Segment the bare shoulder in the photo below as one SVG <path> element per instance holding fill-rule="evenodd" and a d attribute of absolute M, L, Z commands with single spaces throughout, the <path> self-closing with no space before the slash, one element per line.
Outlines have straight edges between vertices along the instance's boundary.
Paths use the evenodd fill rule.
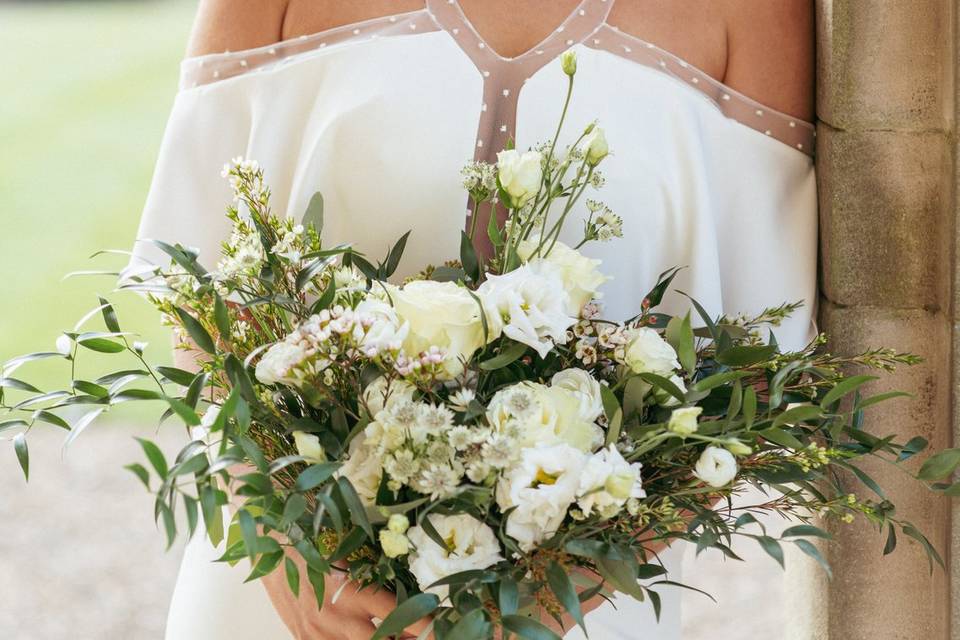
<path fill-rule="evenodd" d="M 815 33 L 813 0 L 721 0 L 727 25 L 728 43 L 727 67 L 724 80 L 729 86 L 773 108 L 804 120 L 813 120 L 815 113 Z"/>
<path fill-rule="evenodd" d="M 248 49 L 274 43 L 281 39 L 284 17 L 290 0 L 201 0 L 190 38 L 187 55 L 192 56 Z"/>

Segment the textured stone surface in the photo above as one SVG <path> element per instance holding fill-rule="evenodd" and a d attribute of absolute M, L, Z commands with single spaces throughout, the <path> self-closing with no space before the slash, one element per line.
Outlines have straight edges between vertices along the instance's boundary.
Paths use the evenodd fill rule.
<path fill-rule="evenodd" d="M 829 639 L 944 640 L 949 637 L 948 608 L 949 576 L 938 569 L 930 574 L 922 548 L 912 540 L 900 535 L 898 549 L 892 556 L 881 558 L 884 536 L 866 524 L 858 522 L 851 525 L 835 524 L 830 527 L 836 535 L 836 544 L 828 546 L 828 556 L 834 568 L 835 578 L 829 585 Z M 945 314 L 914 310 L 863 308 L 840 308 L 823 300 L 821 308 L 821 328 L 831 335 L 831 350 L 849 354 L 881 345 L 922 355 L 926 361 L 914 367 L 906 367 L 865 389 L 868 394 L 898 388 L 914 394 L 913 398 L 893 400 L 868 410 L 865 429 L 875 435 L 924 436 L 936 450 L 950 445 L 950 404 L 949 349 L 951 325 Z M 897 516 L 914 522 L 943 554 L 949 548 L 949 500 L 934 495 L 894 467 L 877 461 L 862 467 L 886 489 L 889 497 L 898 507 Z M 877 499 L 866 490 L 859 492 L 863 498 Z M 920 459 L 906 466 L 915 471 Z"/>
<path fill-rule="evenodd" d="M 818 167 L 821 231 L 822 289 L 828 299 L 843 306 L 860 304 L 897 308 L 941 308 L 949 305 L 950 251 L 951 238 L 944 220 L 950 201 L 949 191 L 944 189 L 952 166 L 949 146 L 943 133 L 874 132 L 845 132 L 820 124 L 818 136 Z"/>
<path fill-rule="evenodd" d="M 817 0 L 818 41 L 818 117 L 839 129 L 944 129 L 953 117 L 948 111 L 951 74 L 953 70 L 949 46 L 952 0 Z"/>

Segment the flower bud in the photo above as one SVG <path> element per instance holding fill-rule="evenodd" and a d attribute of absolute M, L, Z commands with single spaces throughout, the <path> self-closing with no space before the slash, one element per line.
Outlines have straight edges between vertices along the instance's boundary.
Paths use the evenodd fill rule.
<path fill-rule="evenodd" d="M 591 166 L 597 166 L 609 153 L 609 148 L 602 128 L 596 127 L 584 138 L 586 158 L 587 163 Z"/>
<path fill-rule="evenodd" d="M 682 436 L 687 436 L 696 432 L 698 428 L 697 418 L 702 412 L 702 407 L 684 407 L 672 411 L 667 427 L 669 431 L 676 433 Z"/>
<path fill-rule="evenodd" d="M 751 454 L 753 450 L 751 447 L 736 439 L 730 438 L 725 444 L 726 449 L 736 455 L 740 455 L 742 456 Z"/>
<path fill-rule="evenodd" d="M 400 514 L 393 514 L 388 518 L 387 528 L 394 533 L 402 534 L 406 532 L 409 527 L 409 521 L 406 515 Z"/>
<path fill-rule="evenodd" d="M 298 454 L 304 457 L 310 462 L 320 463 L 326 461 L 326 456 L 317 436 L 301 431 L 293 431 L 293 435 Z"/>
<path fill-rule="evenodd" d="M 576 73 L 577 67 L 577 62 L 576 53 L 571 49 L 561 54 L 560 59 L 562 68 L 565 74 L 572 77 Z"/>
<path fill-rule="evenodd" d="M 72 351 L 72 341 L 67 335 L 63 334 L 56 339 L 56 350 L 60 353 L 65 356 L 69 356 Z"/>
<path fill-rule="evenodd" d="M 395 558 L 409 553 L 410 549 L 410 544 L 409 540 L 404 534 L 395 532 L 388 529 L 382 529 L 379 534 L 379 541 L 385 555 L 389 558 Z"/>

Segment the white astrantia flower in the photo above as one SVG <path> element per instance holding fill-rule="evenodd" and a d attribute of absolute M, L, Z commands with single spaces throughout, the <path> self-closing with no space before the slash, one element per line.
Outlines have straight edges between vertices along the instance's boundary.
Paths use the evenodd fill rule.
<path fill-rule="evenodd" d="M 486 416 L 491 427 L 498 433 L 516 442 L 519 447 L 564 443 L 583 451 L 592 451 L 602 442 L 602 429 L 591 421 L 584 419 L 581 414 L 580 397 L 578 393 L 562 387 L 548 387 L 539 383 L 523 382 L 502 389 L 493 396 L 488 404 Z M 492 459 L 491 464 L 499 466 Z"/>
<path fill-rule="evenodd" d="M 551 380 L 551 386 L 565 389 L 573 393 L 579 401 L 579 413 L 582 420 L 589 422 L 595 422 L 603 412 L 603 406 L 600 383 L 585 370 L 577 368 L 569 368 L 556 373 Z"/>
<path fill-rule="evenodd" d="M 416 578 L 421 590 L 425 590 L 433 583 L 448 576 L 465 571 L 485 569 L 504 560 L 496 535 L 490 527 L 469 515 L 464 514 L 450 515 L 429 514 L 428 519 L 445 544 L 445 548 L 439 545 L 427 535 L 421 526 L 412 527 L 406 534 L 416 549 L 409 555 L 408 563 L 410 571 Z M 450 587 L 443 585 L 427 590 L 441 598 L 446 598 Z"/>
<path fill-rule="evenodd" d="M 463 371 L 462 361 L 470 358 L 484 343 L 484 334 L 480 306 L 466 289 L 452 282 L 441 282 L 422 280 L 408 283 L 402 287 L 387 285 L 387 289 L 399 317 L 410 325 L 402 347 L 408 356 L 413 357 L 428 351 L 432 347 L 438 347 L 445 351 L 444 368 L 452 379 Z M 490 335 L 490 340 L 498 336 Z"/>
<path fill-rule="evenodd" d="M 365 445 L 362 438 L 356 437 L 350 443 L 347 459 L 337 472 L 338 477 L 342 476 L 349 480 L 365 505 L 375 505 L 376 495 L 380 484 L 382 473 L 381 459 L 371 447 Z"/>
<path fill-rule="evenodd" d="M 490 327 L 497 333 L 501 332 L 515 341 L 531 346 L 543 358 L 557 344 L 565 344 L 567 340 L 567 329 L 575 323 L 577 319 L 568 313 L 570 306 L 569 296 L 564 287 L 558 268 L 541 260 L 533 260 L 515 270 L 502 275 L 489 275 L 477 292 L 490 318 Z"/>
<path fill-rule="evenodd" d="M 591 516 L 595 510 L 603 517 L 611 517 L 620 511 L 630 498 L 645 498 L 640 471 L 641 463 L 628 463 L 613 444 L 592 455 L 587 461 L 580 478 L 577 495 L 577 504 L 585 516 Z"/>
<path fill-rule="evenodd" d="M 522 550 L 528 551 L 544 540 L 549 538 L 558 530 L 577 494 L 580 477 L 588 457 L 584 452 L 565 444 L 523 448 L 519 463 L 500 478 L 496 490 L 496 500 L 502 511 L 514 508 L 507 520 L 506 533 L 516 540 Z"/>
<path fill-rule="evenodd" d="M 520 152 L 514 149 L 500 151 L 497 155 L 497 168 L 500 185 L 509 197 L 508 207 L 516 209 L 523 207 L 540 189 L 542 181 L 542 157 L 540 153 L 535 151 Z"/>
<path fill-rule="evenodd" d="M 364 403 L 368 409 L 371 417 L 375 416 L 381 411 L 400 401 L 412 401 L 417 388 L 405 380 L 399 379 L 389 380 L 384 376 L 380 376 L 367 385 L 363 392 L 362 397 Z"/>
<path fill-rule="evenodd" d="M 703 411 L 702 407 L 681 407 L 673 410 L 669 419 L 667 427 L 669 431 L 683 436 L 687 436 L 696 432 L 698 428 L 698 417 Z"/>
<path fill-rule="evenodd" d="M 321 463 L 326 461 L 326 456 L 323 448 L 320 443 L 318 436 L 302 431 L 295 431 L 292 433 L 298 454 L 302 456 L 310 463 Z"/>
<path fill-rule="evenodd" d="M 737 463 L 733 453 L 724 448 L 709 445 L 702 453 L 695 466 L 695 476 L 710 486 L 718 488 L 726 486 L 736 477 L 738 470 Z"/>
<path fill-rule="evenodd" d="M 557 241 L 544 247 L 543 251 L 550 249 L 549 253 L 541 258 L 545 262 L 557 267 L 564 289 L 569 296 L 567 310 L 568 315 L 579 317 L 585 305 L 595 298 L 600 298 L 598 290 L 602 284 L 611 279 L 598 270 L 601 260 L 588 258 L 576 250 L 561 242 Z M 522 260 L 532 259 L 540 242 L 539 236 L 535 236 L 519 243 L 518 254 Z"/>
<path fill-rule="evenodd" d="M 658 331 L 648 327 L 637 327 L 629 331 L 628 336 L 629 341 L 625 349 L 624 362 L 634 373 L 651 373 L 668 377 L 672 375 L 676 369 L 680 367 L 676 352 L 670 344 L 665 341 Z"/>
<path fill-rule="evenodd" d="M 296 382 L 291 376 L 291 370 L 302 363 L 307 357 L 306 349 L 301 344 L 294 344 L 284 341 L 275 344 L 269 348 L 256 365 L 255 376 L 260 382 L 268 385 L 283 382 Z"/>

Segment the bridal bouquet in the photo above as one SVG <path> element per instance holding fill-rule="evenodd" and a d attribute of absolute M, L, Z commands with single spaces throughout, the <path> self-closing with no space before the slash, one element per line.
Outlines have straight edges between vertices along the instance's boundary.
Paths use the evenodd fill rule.
<path fill-rule="evenodd" d="M 121 288 L 145 293 L 196 359 L 197 371 L 152 365 L 105 299 L 98 308 L 106 330 L 65 332 L 53 352 L 24 356 L 4 364 L 1 385 L 27 394 L 15 405 L 0 397 L 24 473 L 28 467 L 27 432 L 40 421 L 63 427 L 72 440 L 108 409 L 122 402 L 158 402 L 189 433 L 189 443 L 170 461 L 153 441 L 141 440 L 147 463 L 128 466 L 155 495 L 154 512 L 171 542 L 183 526 L 192 535 L 201 522 L 213 544 L 226 540 L 225 562 L 251 561 L 251 580 L 282 569 L 295 593 L 301 588 L 301 565 L 322 606 L 326 573 L 343 572 L 364 587 L 395 592 L 398 606 L 380 625 L 374 638 L 390 637 L 427 615 L 434 637 L 461 640 L 497 637 L 554 638 L 560 625 L 585 625 L 581 603 L 620 591 L 659 608 L 661 587 L 676 585 L 657 560 L 657 551 L 677 538 L 736 557 L 730 545 L 734 534 L 751 538 L 782 565 L 785 545 L 794 545 L 826 566 L 812 538 L 830 538 L 814 517 L 849 521 L 860 515 L 889 533 L 885 553 L 894 550 L 898 532 L 919 540 L 936 563 L 942 560 L 920 532 L 902 519 L 859 463 L 877 457 L 896 463 L 919 453 L 927 443 L 919 437 L 904 443 L 862 429 L 867 408 L 898 393 L 863 397 L 859 389 L 874 376 L 844 374 L 846 368 L 887 370 L 916 359 L 883 349 L 843 358 L 824 352 L 822 335 L 800 351 L 782 351 L 767 331 L 797 307 L 788 303 L 751 317 L 712 317 L 693 299 L 687 315 L 670 317 L 656 311 L 677 270 L 665 272 L 628 318 L 604 319 L 597 292 L 608 277 L 579 247 L 621 236 L 621 220 L 600 201 L 586 199 L 577 246 L 559 240 L 587 190 L 604 184 L 599 168 L 609 154 L 603 130 L 591 123 L 569 148 L 558 148 L 557 138 L 532 150 L 505 149 L 494 164 L 470 163 L 462 172 L 475 215 L 450 263 L 429 266 L 401 283 L 392 277 L 402 259 L 406 235 L 380 260 L 322 242 L 323 200 L 316 195 L 301 221 L 275 216 L 263 168 L 241 158 L 224 168 L 236 198 L 228 213 L 234 229 L 213 269 L 206 269 L 191 248 L 157 242 L 172 264 L 128 274 Z M 73 367 L 86 350 L 116 355 L 125 365 L 94 380 L 73 379 L 69 388 L 45 393 L 12 373 L 30 359 L 60 357 Z M 950 452 L 929 459 L 919 476 L 942 492 L 958 458 Z M 756 514 L 778 513 L 797 521 L 780 536 L 769 536 Z M 767 494 L 765 502 L 739 507 L 729 499 L 752 485 Z M 575 59 L 563 57 L 572 92 Z M 225 531 L 220 510 L 230 502 L 233 515 Z M 490 208 L 490 224 L 479 228 L 480 208 Z M 876 495 L 867 500 L 852 491 L 858 483 Z M 497 225 L 497 206 L 507 211 L 506 224 Z M 484 240 L 490 257 L 474 248 Z"/>

